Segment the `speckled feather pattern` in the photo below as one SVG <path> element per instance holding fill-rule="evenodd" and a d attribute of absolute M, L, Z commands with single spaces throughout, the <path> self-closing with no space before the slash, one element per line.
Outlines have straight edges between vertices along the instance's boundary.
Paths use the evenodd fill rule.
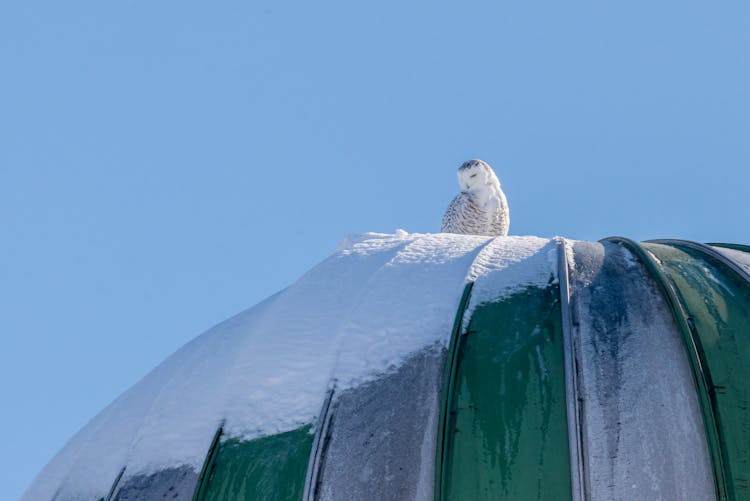
<path fill-rule="evenodd" d="M 490 236 L 504 236 L 508 234 L 510 221 L 508 203 L 498 180 L 490 166 L 486 162 L 476 159 L 464 163 L 459 169 L 459 184 L 462 190 L 451 202 L 442 219 L 441 232 L 448 233 L 481 235 Z"/>
<path fill-rule="evenodd" d="M 461 192 L 451 202 L 442 219 L 441 232 L 448 233 L 483 235 L 492 236 L 497 235 L 504 236 L 508 234 L 509 226 L 509 212 L 506 198 L 502 194 L 497 210 L 490 213 L 481 208 L 472 194 Z"/>

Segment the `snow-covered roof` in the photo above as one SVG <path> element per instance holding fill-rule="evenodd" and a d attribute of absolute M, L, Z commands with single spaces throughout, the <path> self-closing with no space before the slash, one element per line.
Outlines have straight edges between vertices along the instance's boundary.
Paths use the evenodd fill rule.
<path fill-rule="evenodd" d="M 572 493 L 588 490 L 601 495 L 612 495 L 610 483 L 630 483 L 638 494 L 661 492 L 679 476 L 693 492 L 714 493 L 710 438 L 704 438 L 700 399 L 694 395 L 689 356 L 684 355 L 679 328 L 661 291 L 650 283 L 649 272 L 622 244 L 576 242 L 534 237 L 487 237 L 444 234 L 409 234 L 400 230 L 394 234 L 370 233 L 346 239 L 334 253 L 287 288 L 194 338 L 107 407 L 69 441 L 29 487 L 24 499 L 131 499 L 157 488 L 170 488 L 184 498 L 206 487 L 217 449 L 226 443 L 247 443 L 302 430 L 310 436 L 310 459 L 303 472 L 306 497 L 340 499 L 357 477 L 364 486 L 380 471 L 376 460 L 360 467 L 347 441 L 356 440 L 362 417 L 354 412 L 380 397 L 378 408 L 414 405 L 413 421 L 425 421 L 408 434 L 418 440 L 403 451 L 405 465 L 392 483 L 411 485 L 410 497 L 424 499 L 458 484 L 445 475 L 435 485 L 435 469 L 448 468 L 454 459 L 440 447 L 456 447 L 454 441 L 442 438 L 451 419 L 449 409 L 455 382 L 464 376 L 455 333 L 466 334 L 494 318 L 481 308 L 536 290 L 554 290 L 549 305 L 564 313 L 555 317 L 568 340 L 548 340 L 558 332 L 540 321 L 527 332 L 513 329 L 513 315 L 491 329 L 509 329 L 507 334 L 519 339 L 549 331 L 534 349 L 534 371 L 517 377 L 540 379 L 541 388 L 557 388 L 566 459 L 576 467 L 564 467 Z M 698 450 L 697 459 L 680 461 L 676 471 L 652 473 L 660 478 L 633 485 L 630 458 L 607 459 L 607 469 L 595 466 L 604 459 L 585 456 L 612 452 L 605 439 L 612 422 L 626 415 L 637 421 L 636 411 L 647 412 L 660 427 L 661 447 L 669 449 L 673 437 L 682 436 L 682 445 L 673 451 Z M 622 373 L 623 369 L 656 374 L 660 360 L 667 360 L 675 380 L 650 394 L 661 403 L 685 406 L 684 417 L 665 424 L 666 416 L 640 397 L 647 382 Z M 623 454 L 646 457 L 661 469 L 666 463 L 654 452 L 644 452 L 640 440 L 656 440 L 640 423 L 634 428 L 618 424 L 628 443 L 618 446 Z M 640 292 L 607 291 L 620 277 L 648 283 Z M 398 436 L 389 423 L 406 422 L 395 415 L 372 423 L 384 436 Z M 391 381 L 393 395 L 406 400 L 394 404 L 387 395 L 375 398 L 383 381 Z M 598 317 L 624 297 L 620 320 Z M 612 369 L 599 358 L 605 344 L 616 351 Z M 722 250 L 724 256 L 748 265 L 743 252 Z M 573 397 L 592 403 L 583 411 L 571 402 Z M 559 368 L 543 346 L 559 351 Z M 611 336 L 621 331 L 625 337 L 613 349 Z M 650 244 L 649 250 L 655 259 L 662 244 Z M 656 346 L 652 341 L 654 334 L 669 340 Z M 581 372 L 577 380 L 572 368 L 576 359 Z M 346 429 L 347 415 L 358 424 Z M 544 378 L 557 378 L 559 387 Z M 580 429 L 592 435 L 581 438 Z M 351 486 L 350 498 L 359 492 Z"/>

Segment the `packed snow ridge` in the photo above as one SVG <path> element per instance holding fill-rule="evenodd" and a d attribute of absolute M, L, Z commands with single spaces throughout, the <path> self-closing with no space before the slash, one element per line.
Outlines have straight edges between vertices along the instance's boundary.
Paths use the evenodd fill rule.
<path fill-rule="evenodd" d="M 400 229 L 393 234 L 370 233 L 346 238 L 333 254 L 276 295 L 218 325 L 185 345 L 112 403 L 79 432 L 46 467 L 26 494 L 26 499 L 50 499 L 59 488 L 75 497 L 93 497 L 106 490 L 125 464 L 129 475 L 148 474 L 166 468 L 186 465 L 199 471 L 217 427 L 223 422 L 226 436 L 250 439 L 286 431 L 314 422 L 333 380 L 338 389 L 351 388 L 396 369 L 411 354 L 435 344 L 446 346 L 466 282 L 475 281 L 468 313 L 483 302 L 495 300 L 529 285 L 543 286 L 556 278 L 557 240 L 532 237 L 442 234 L 410 234 Z"/>

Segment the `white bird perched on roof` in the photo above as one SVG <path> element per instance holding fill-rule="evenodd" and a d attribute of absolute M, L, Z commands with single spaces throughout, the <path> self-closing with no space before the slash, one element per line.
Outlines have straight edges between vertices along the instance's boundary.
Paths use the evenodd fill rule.
<path fill-rule="evenodd" d="M 498 179 L 491 167 L 484 161 L 477 159 L 473 159 L 462 164 L 458 170 L 458 180 L 461 191 L 451 202 L 442 219 L 441 232 L 447 233 L 468 234 L 491 236 L 504 236 L 508 234 L 510 220 L 508 204 Z"/>

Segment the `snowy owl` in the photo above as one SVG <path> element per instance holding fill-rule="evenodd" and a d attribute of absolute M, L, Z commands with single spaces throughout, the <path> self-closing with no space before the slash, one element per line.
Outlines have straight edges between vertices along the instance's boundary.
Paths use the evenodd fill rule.
<path fill-rule="evenodd" d="M 508 234 L 510 220 L 508 204 L 498 179 L 491 167 L 485 162 L 478 159 L 466 161 L 458 170 L 458 180 L 461 191 L 451 202 L 442 219 L 441 232 L 449 233 L 468 234 L 491 236 L 504 236 Z"/>

